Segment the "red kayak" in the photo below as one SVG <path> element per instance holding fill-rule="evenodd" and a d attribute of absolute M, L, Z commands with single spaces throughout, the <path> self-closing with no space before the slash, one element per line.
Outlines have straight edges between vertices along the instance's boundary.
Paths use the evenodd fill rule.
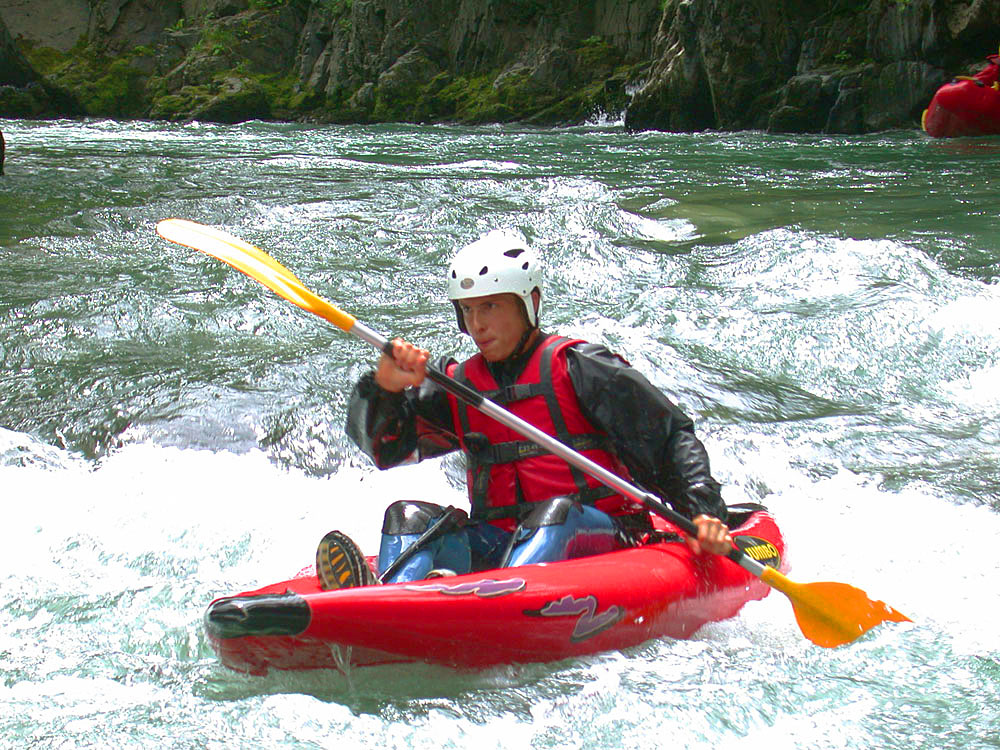
<path fill-rule="evenodd" d="M 989 55 L 987 66 L 973 77 L 961 76 L 939 88 L 922 117 L 922 127 L 932 137 L 949 137 L 995 135 L 1000 133 L 1000 55 Z"/>
<path fill-rule="evenodd" d="M 706 623 L 733 617 L 746 602 L 767 596 L 770 587 L 727 558 L 713 555 L 694 556 L 669 523 L 654 517 L 657 532 L 647 544 L 592 557 L 413 582 L 323 591 L 312 568 L 292 579 L 212 602 L 205 613 L 205 627 L 211 643 L 224 665 L 239 671 L 262 675 L 272 669 L 295 670 L 360 666 L 399 662 L 429 662 L 460 668 L 480 668 L 499 664 L 541 662 L 630 647 L 658 637 L 687 638 Z M 761 506 L 735 506 L 730 509 L 734 537 L 746 555 L 785 571 L 783 538 L 772 516 Z"/>

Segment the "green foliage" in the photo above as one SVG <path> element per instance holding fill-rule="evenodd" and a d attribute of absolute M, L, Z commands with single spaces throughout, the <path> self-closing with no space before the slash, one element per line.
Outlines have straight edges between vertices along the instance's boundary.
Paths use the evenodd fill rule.
<path fill-rule="evenodd" d="M 512 114 L 501 102 L 493 83 L 495 75 L 483 75 L 469 78 L 462 76 L 455 79 L 444 88 L 437 97 L 441 103 L 453 111 L 453 117 L 461 122 L 476 123 L 495 121 L 504 121 L 512 119 Z"/>
<path fill-rule="evenodd" d="M 185 119 L 192 108 L 193 99 L 190 95 L 189 87 L 185 87 L 179 94 L 166 94 L 155 99 L 150 114 L 153 119 L 170 120 L 176 120 Z"/>
<path fill-rule="evenodd" d="M 7 117 L 13 117 L 34 118 L 46 111 L 46 104 L 35 97 L 30 89 L 21 89 L 10 86 L 0 86 L 0 111 Z"/>
<path fill-rule="evenodd" d="M 282 75 L 272 74 L 268 75 L 244 76 L 254 82 L 264 93 L 272 112 L 286 114 L 291 117 L 295 111 L 300 111 L 316 104 L 317 97 L 310 92 L 300 90 L 297 76 L 293 73 Z"/>
<path fill-rule="evenodd" d="M 144 98 L 145 76 L 138 70 L 132 67 L 129 60 L 119 59 L 112 62 L 107 68 L 107 72 L 86 89 L 87 97 L 82 101 L 89 114 L 98 115 L 110 114 L 122 116 L 139 116 L 144 108 L 142 104 Z"/>
<path fill-rule="evenodd" d="M 175 93 L 168 93 L 162 79 L 153 79 L 150 85 L 150 93 L 154 95 L 149 114 L 153 119 L 184 120 L 217 98 L 234 79 L 241 80 L 243 93 L 234 99 L 258 97 L 267 104 L 262 109 L 279 118 L 290 119 L 301 113 L 315 109 L 318 105 L 318 97 L 313 93 L 299 89 L 297 77 L 293 74 L 281 75 L 274 74 L 260 75 L 247 72 L 244 66 L 217 74 L 210 85 L 187 85 Z"/>
<path fill-rule="evenodd" d="M 477 75 L 456 75 L 441 71 L 427 83 L 414 81 L 411 87 L 398 85 L 374 90 L 372 108 L 355 111 L 344 105 L 349 93 L 335 101 L 326 101 L 326 115 L 338 121 L 386 121 L 488 123 L 522 120 L 542 124 L 558 124 L 583 121 L 597 112 L 620 113 L 627 104 L 627 84 L 642 74 L 633 66 L 611 64 L 620 54 L 598 37 L 583 41 L 576 50 L 577 58 L 587 60 L 587 65 L 572 64 L 582 69 L 570 84 L 557 87 L 534 75 L 531 69 L 525 67 L 502 71 L 490 71 Z"/>
<path fill-rule="evenodd" d="M 353 0 L 312 0 L 313 4 L 326 11 L 332 20 L 338 22 L 338 24 L 343 31 L 350 31 L 350 19 L 353 6 Z"/>
<path fill-rule="evenodd" d="M 592 72 L 607 68 L 613 68 L 620 62 L 621 56 L 618 50 L 599 36 L 593 36 L 582 41 L 576 51 L 579 60 L 583 67 Z"/>
<path fill-rule="evenodd" d="M 142 72 L 131 66 L 129 57 L 113 59 L 100 56 L 92 56 L 84 60 L 74 60 L 72 65 L 68 64 L 62 67 L 54 77 L 57 83 L 74 92 L 86 114 L 93 116 L 133 117 L 142 115 L 146 78 Z"/>
<path fill-rule="evenodd" d="M 203 50 L 208 51 L 213 55 L 219 55 L 224 54 L 237 43 L 237 37 L 236 33 L 228 28 L 223 27 L 217 24 L 207 24 L 203 27 L 201 35 L 196 47 Z"/>
<path fill-rule="evenodd" d="M 25 46 L 24 53 L 33 67 L 55 85 L 73 93 L 87 115 L 113 117 L 132 117 L 141 116 L 148 100 L 145 91 L 147 75 L 132 64 L 135 58 L 151 56 L 154 52 L 150 47 L 137 47 L 130 52 L 118 57 L 109 57 L 91 45 L 84 37 L 67 54 L 49 47 Z"/>
<path fill-rule="evenodd" d="M 350 14 L 353 6 L 353 0 L 313 0 L 314 4 L 326 9 L 330 14 L 334 18 Z"/>
<path fill-rule="evenodd" d="M 39 47 L 32 44 L 22 44 L 21 48 L 32 67 L 38 72 L 46 76 L 50 75 L 66 64 L 69 59 L 68 55 L 51 47 Z"/>
<path fill-rule="evenodd" d="M 341 122 L 394 121 L 487 123 L 523 120 L 542 124 L 581 121 L 600 109 L 615 114 L 623 109 L 625 81 L 635 79 L 625 66 L 622 53 L 599 35 L 584 39 L 537 71 L 525 67 L 463 75 L 442 71 L 435 61 L 417 61 L 359 92 L 346 83 L 336 91 L 317 92 L 305 87 L 292 71 L 275 71 L 264 54 L 264 63 L 252 54 L 273 28 L 274 18 L 269 12 L 295 3 L 328 13 L 330 27 L 349 28 L 354 0 L 249 0 L 254 13 L 244 13 L 218 20 L 181 17 L 173 27 L 198 39 L 188 51 L 184 78 L 164 72 L 176 67 L 179 57 L 159 58 L 163 51 L 143 45 L 117 57 L 108 57 L 102 48 L 84 39 L 67 54 L 47 47 L 25 50 L 33 66 L 56 85 L 74 94 L 87 114 L 96 116 L 183 119 L 193 116 L 225 116 L 231 108 L 235 114 L 258 112 L 283 119 L 312 117 Z M 487 0 L 494 11 L 515 22 L 549 11 L 541 0 Z M 201 83 L 179 88 L 183 80 Z"/>

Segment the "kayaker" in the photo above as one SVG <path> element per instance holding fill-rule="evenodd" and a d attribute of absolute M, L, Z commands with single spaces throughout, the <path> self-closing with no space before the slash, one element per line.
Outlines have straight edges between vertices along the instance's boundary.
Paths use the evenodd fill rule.
<path fill-rule="evenodd" d="M 392 356 L 382 355 L 375 370 L 361 377 L 350 399 L 347 433 L 381 470 L 462 449 L 465 454 L 472 514 L 426 502 L 402 500 L 390 505 L 385 514 L 378 563 L 380 575 L 392 567 L 385 583 L 593 555 L 638 543 L 653 530 L 647 510 L 451 396 L 425 378 L 429 352 L 397 338 Z M 687 540 L 693 551 L 725 554 L 732 545 L 719 483 L 711 476 L 708 457 L 687 416 L 629 364 L 603 346 L 547 334 L 538 328 L 543 273 L 538 256 L 520 237 L 495 230 L 458 252 L 449 268 L 448 295 L 454 305 L 459 329 L 472 337 L 480 352 L 462 364 L 443 358 L 438 367 L 609 470 L 656 493 L 697 524 L 698 537 Z M 347 536 L 336 530 L 322 539 L 317 552 L 317 569 L 324 589 L 374 583 L 360 551 Z M 403 552 L 420 539 L 419 552 Z M 420 538 L 433 528 L 434 538 Z"/>

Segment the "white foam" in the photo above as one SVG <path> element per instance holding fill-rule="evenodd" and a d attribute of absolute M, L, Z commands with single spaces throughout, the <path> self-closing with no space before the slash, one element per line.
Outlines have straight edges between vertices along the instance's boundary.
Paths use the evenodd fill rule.
<path fill-rule="evenodd" d="M 207 559 L 243 538 L 250 539 L 246 563 L 257 569 L 262 583 L 292 574 L 311 561 L 319 537 L 334 527 L 352 535 L 366 553 L 377 553 L 383 509 L 393 499 L 413 498 L 461 505 L 463 498 L 451 488 L 436 461 L 387 471 L 347 467 L 328 479 L 312 477 L 274 465 L 259 450 L 241 454 L 135 444 L 123 448 L 93 470 L 84 464 L 0 467 L 0 485 L 21 502 L 9 503 L 5 523 L 0 526 L 0 567 L 10 573 L 58 575 L 58 556 L 52 553 L 83 534 L 101 540 L 100 549 L 135 558 L 150 550 L 168 550 L 172 555 Z"/>
<path fill-rule="evenodd" d="M 877 476 L 863 476 L 841 467 L 834 475 L 813 479 L 800 466 L 818 458 L 808 440 L 792 441 L 775 435 L 744 435 L 754 447 L 751 455 L 734 456 L 725 445 L 707 439 L 717 475 L 724 479 L 728 502 L 757 498 L 749 487 L 767 486 L 769 492 L 761 501 L 774 513 L 785 536 L 792 568 L 791 578 L 799 582 L 838 581 L 863 589 L 873 600 L 883 600 L 915 621 L 947 632 L 961 650 L 992 649 L 1000 638 L 1000 624 L 994 614 L 1000 610 L 1000 567 L 996 563 L 995 540 L 1000 533 L 1000 517 L 989 508 L 970 504 L 958 505 L 927 487 L 914 483 L 899 491 L 885 490 Z M 765 618 L 775 623 L 786 619 L 784 597 L 771 596 Z M 746 608 L 751 618 L 756 605 Z"/>

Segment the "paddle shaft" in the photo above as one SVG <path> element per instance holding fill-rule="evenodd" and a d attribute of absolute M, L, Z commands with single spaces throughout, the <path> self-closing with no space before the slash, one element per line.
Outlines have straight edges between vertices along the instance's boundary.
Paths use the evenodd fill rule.
<path fill-rule="evenodd" d="M 671 508 L 654 495 L 640 489 L 581 454 L 550 435 L 486 398 L 479 392 L 457 381 L 436 367 L 428 365 L 427 376 L 436 384 L 460 400 L 511 429 L 607 486 L 623 495 L 643 504 L 655 513 L 672 522 L 690 536 L 697 537 L 698 531 L 694 523 Z M 351 327 L 343 329 L 362 339 L 389 356 L 393 356 L 393 343 L 359 321 L 355 320 Z M 759 579 L 765 572 L 764 566 L 734 546 L 726 556 Z"/>

